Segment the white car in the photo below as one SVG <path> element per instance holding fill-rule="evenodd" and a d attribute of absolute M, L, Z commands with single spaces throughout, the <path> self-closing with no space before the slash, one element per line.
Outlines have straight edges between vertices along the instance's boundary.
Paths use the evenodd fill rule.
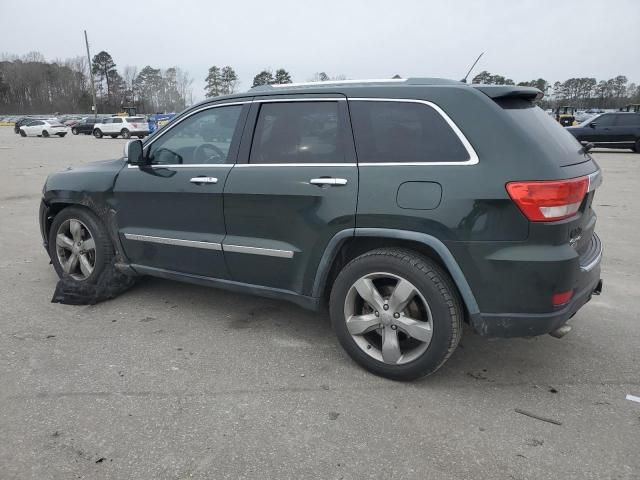
<path fill-rule="evenodd" d="M 149 134 L 149 127 L 148 123 L 144 117 L 123 117 L 116 116 L 105 119 L 100 123 L 95 123 L 93 130 L 93 135 L 97 138 L 101 138 L 104 136 L 110 136 L 114 138 L 121 136 L 126 139 L 136 136 L 141 139 Z"/>
<path fill-rule="evenodd" d="M 35 120 L 25 124 L 20 127 L 19 132 L 22 137 L 32 136 L 45 137 L 49 137 L 53 135 L 56 135 L 63 138 L 69 131 L 68 127 L 56 120 Z"/>

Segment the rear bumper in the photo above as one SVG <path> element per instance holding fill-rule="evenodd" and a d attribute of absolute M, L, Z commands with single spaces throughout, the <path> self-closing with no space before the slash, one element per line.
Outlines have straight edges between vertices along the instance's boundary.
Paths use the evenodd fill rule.
<path fill-rule="evenodd" d="M 581 291 L 575 294 L 571 302 L 559 310 L 549 313 L 524 314 L 520 313 L 514 314 L 481 314 L 474 327 L 481 335 L 493 337 L 522 337 L 543 335 L 552 332 L 566 323 L 583 306 L 591 299 L 592 295 L 599 295 L 602 290 L 603 283 L 599 276 L 599 266 L 597 277 L 590 281 L 589 285 Z"/>

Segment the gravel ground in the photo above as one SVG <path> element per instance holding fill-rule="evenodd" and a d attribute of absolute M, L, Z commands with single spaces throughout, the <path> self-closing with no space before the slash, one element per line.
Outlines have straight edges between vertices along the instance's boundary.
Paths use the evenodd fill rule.
<path fill-rule="evenodd" d="M 599 214 L 598 231 L 605 245 L 603 296 L 596 297 L 573 319 L 574 330 L 561 340 L 546 336 L 530 339 L 490 340 L 465 331 L 460 347 L 437 375 L 411 384 L 396 383 L 370 375 L 352 363 L 334 340 L 326 314 L 312 314 L 290 304 L 150 278 L 116 299 L 93 306 L 68 306 L 50 303 L 57 278 L 42 247 L 36 216 L 45 175 L 74 164 L 121 155 L 125 141 L 69 135 L 63 139 L 20 138 L 5 126 L 0 131 L 0 337 L 0 479 L 154 479 L 221 478 L 426 479 L 640 479 L 640 404 L 624 399 L 628 393 L 640 396 L 639 241 L 640 211 L 637 205 L 640 156 L 626 151 L 599 151 L 595 155 L 606 175 L 594 203 Z M 561 425 L 547 423 L 514 412 L 521 408 L 557 420 Z"/>

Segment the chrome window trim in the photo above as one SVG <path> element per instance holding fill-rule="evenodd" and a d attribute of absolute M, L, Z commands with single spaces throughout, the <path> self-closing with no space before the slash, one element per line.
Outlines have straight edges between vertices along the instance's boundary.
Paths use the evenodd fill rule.
<path fill-rule="evenodd" d="M 347 80 L 333 80 L 313 82 L 303 82 L 284 84 L 274 84 L 270 86 L 276 89 L 282 88 L 284 89 L 293 87 L 308 86 L 316 86 L 320 87 L 330 85 L 340 85 L 344 84 L 348 85 L 353 84 L 382 83 L 402 83 L 407 82 L 407 79 L 390 79 L 365 79 L 359 80 L 355 79 Z"/>
<path fill-rule="evenodd" d="M 221 251 L 223 246 L 219 243 L 188 240 L 164 237 L 125 233 L 124 235 L 127 240 L 139 241 L 162 244 L 180 246 L 191 247 L 212 250 Z"/>
<path fill-rule="evenodd" d="M 323 167 L 354 167 L 358 165 L 355 163 L 271 163 L 273 164 L 265 163 L 254 163 L 252 164 L 236 164 L 234 168 L 261 167 Z"/>
<path fill-rule="evenodd" d="M 288 250 L 284 250 L 265 248 L 253 247 L 237 245 L 229 245 L 223 244 L 223 251 L 233 253 L 242 253 L 253 254 L 276 257 L 285 258 L 292 258 L 295 252 Z"/>
<path fill-rule="evenodd" d="M 462 166 L 475 165 L 479 163 L 479 158 L 474 148 L 460 129 L 440 106 L 434 103 L 426 100 L 399 98 L 381 98 L 356 97 L 347 99 L 351 101 L 394 102 L 401 103 L 416 103 L 425 105 L 435 110 L 445 121 L 454 132 L 465 148 L 469 156 L 469 160 L 462 162 L 382 162 L 378 163 L 374 162 L 358 162 L 359 166 L 458 166 Z"/>

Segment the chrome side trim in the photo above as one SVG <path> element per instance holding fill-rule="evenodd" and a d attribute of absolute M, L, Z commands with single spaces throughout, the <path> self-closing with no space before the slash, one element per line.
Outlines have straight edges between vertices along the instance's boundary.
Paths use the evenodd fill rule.
<path fill-rule="evenodd" d="M 588 192 L 590 192 L 594 190 L 599 187 L 602 183 L 603 179 L 602 177 L 601 170 L 598 170 L 588 175 L 589 184 L 588 188 Z"/>
<path fill-rule="evenodd" d="M 354 167 L 358 165 L 355 163 L 274 163 L 270 164 L 262 163 L 255 163 L 251 164 L 236 164 L 234 168 L 261 167 Z"/>
<path fill-rule="evenodd" d="M 205 168 L 226 167 L 230 168 L 235 165 L 230 163 L 228 164 L 155 164 L 145 165 L 144 168 L 198 168 L 200 167 Z M 128 164 L 126 168 L 140 168 L 140 165 L 134 165 Z"/>
<path fill-rule="evenodd" d="M 261 255 L 284 258 L 292 258 L 295 252 L 288 250 L 284 250 L 264 248 L 253 247 L 236 245 L 229 245 L 223 244 L 223 252 L 239 253 L 243 253 Z"/>
<path fill-rule="evenodd" d="M 171 245 L 190 247 L 221 251 L 222 247 L 220 243 L 209 242 L 188 240 L 171 238 L 125 233 L 124 235 L 126 239 L 130 240 L 139 241 L 162 244 Z"/>
<path fill-rule="evenodd" d="M 376 163 L 368 162 L 358 162 L 358 166 L 395 166 L 404 165 L 435 166 L 461 166 L 474 165 L 479 163 L 479 157 L 471 144 L 453 120 L 447 115 L 445 111 L 436 104 L 430 101 L 415 99 L 387 98 L 349 98 L 349 101 L 362 101 L 385 102 L 416 103 L 422 104 L 432 108 L 443 118 L 459 139 L 467 151 L 469 159 L 463 162 L 403 162 L 399 163 L 389 162 Z"/>

